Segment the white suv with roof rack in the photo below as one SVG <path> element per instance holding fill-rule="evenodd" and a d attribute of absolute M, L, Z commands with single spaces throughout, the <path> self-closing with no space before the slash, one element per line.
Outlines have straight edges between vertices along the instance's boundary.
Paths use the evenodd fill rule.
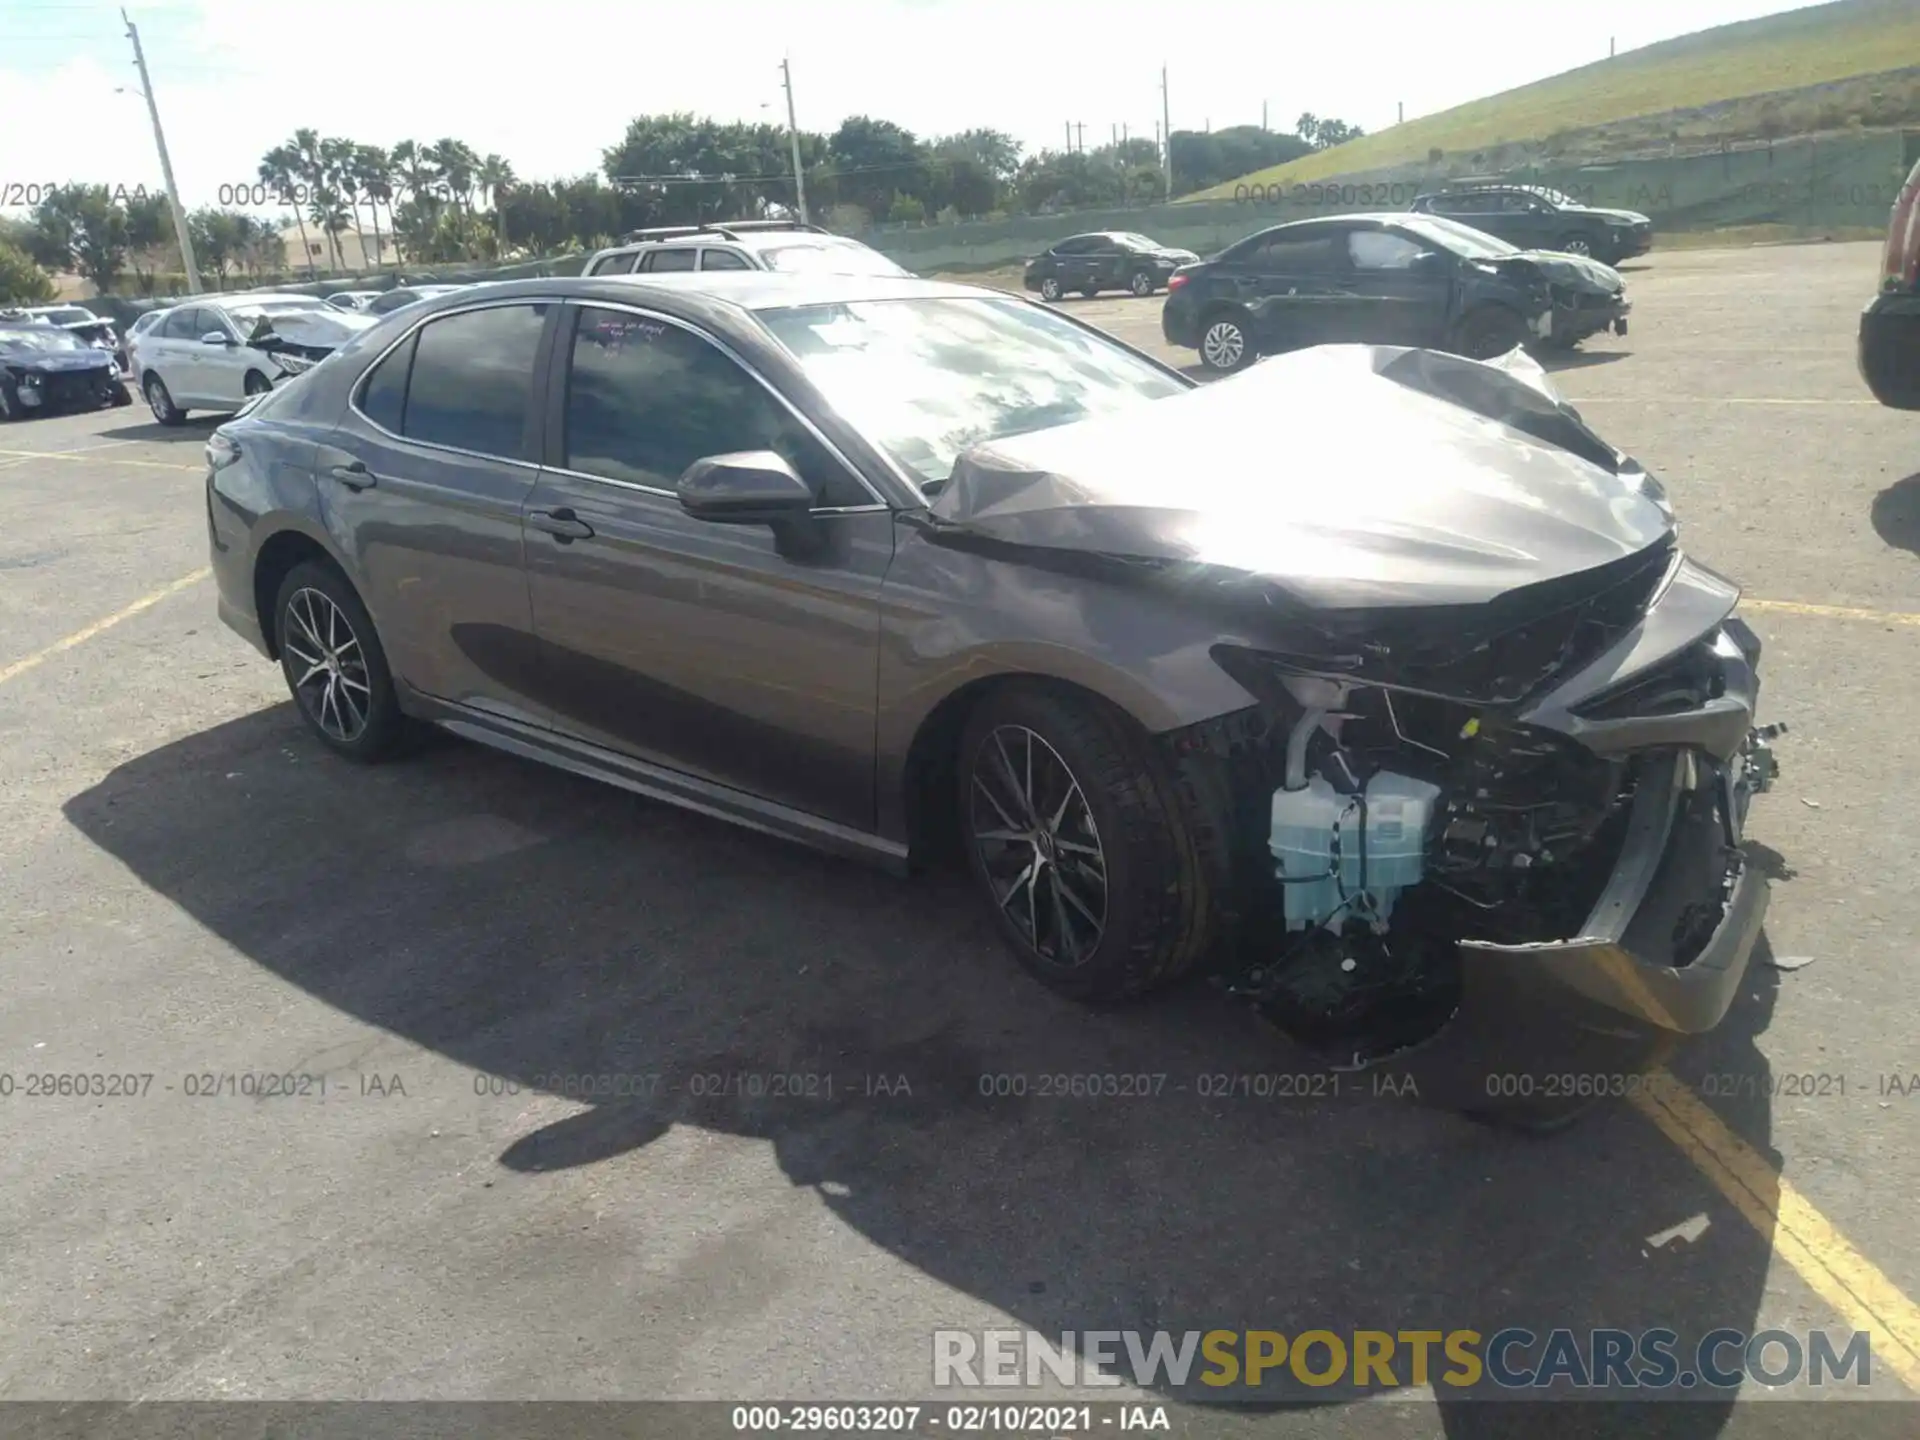
<path fill-rule="evenodd" d="M 910 272 L 867 245 L 813 225 L 790 221 L 747 221 L 638 230 L 629 235 L 627 243 L 594 253 L 581 272 L 584 276 L 727 270 L 742 270 L 892 276 L 912 276 Z"/>

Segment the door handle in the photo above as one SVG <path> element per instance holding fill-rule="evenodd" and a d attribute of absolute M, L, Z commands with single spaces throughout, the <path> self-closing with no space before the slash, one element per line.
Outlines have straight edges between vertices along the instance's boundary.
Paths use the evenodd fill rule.
<path fill-rule="evenodd" d="M 573 540 L 593 537 L 595 532 L 591 526 L 578 518 L 572 508 L 562 508 L 550 511 L 528 511 L 525 522 L 533 528 L 553 536 L 560 543 L 569 543 Z"/>
<path fill-rule="evenodd" d="M 331 477 L 355 492 L 362 491 L 375 485 L 378 478 L 367 469 L 364 463 L 357 460 L 332 466 L 328 472 Z"/>

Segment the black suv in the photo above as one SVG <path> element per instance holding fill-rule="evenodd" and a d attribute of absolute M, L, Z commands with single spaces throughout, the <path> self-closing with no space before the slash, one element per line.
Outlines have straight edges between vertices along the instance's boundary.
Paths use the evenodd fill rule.
<path fill-rule="evenodd" d="M 1182 268 L 1171 278 L 1161 321 L 1168 344 L 1199 350 L 1202 366 L 1216 372 L 1236 371 L 1264 355 L 1327 343 L 1369 343 L 1441 349 L 1489 360 L 1524 344 L 1551 340 L 1556 316 L 1556 288 L 1577 278 L 1555 270 L 1592 264 L 1564 256 L 1523 255 L 1491 237 L 1445 219 L 1403 214 L 1352 215 L 1292 222 L 1250 236 L 1208 261 Z"/>
<path fill-rule="evenodd" d="M 1550 250 L 1592 257 L 1610 265 L 1647 252 L 1653 246 L 1653 221 L 1638 212 L 1584 206 L 1560 192 L 1542 187 L 1515 185 L 1457 187 L 1415 198 L 1411 211 L 1450 218 L 1506 240 L 1522 249 Z"/>
<path fill-rule="evenodd" d="M 1026 264 L 1024 286 L 1049 302 L 1059 300 L 1065 293 L 1076 292 L 1090 298 L 1106 290 L 1127 290 L 1137 296 L 1149 296 L 1164 287 L 1169 276 L 1180 266 L 1196 262 L 1200 257 L 1192 251 L 1172 248 L 1133 232 L 1096 232 L 1070 236 Z"/>

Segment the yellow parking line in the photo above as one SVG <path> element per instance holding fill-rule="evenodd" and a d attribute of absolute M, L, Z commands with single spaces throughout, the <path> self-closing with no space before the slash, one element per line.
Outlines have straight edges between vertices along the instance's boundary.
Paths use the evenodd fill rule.
<path fill-rule="evenodd" d="M 1667 1071 L 1657 1071 L 1655 1085 L 1636 1092 L 1631 1103 L 1666 1135 L 1772 1247 L 1853 1329 L 1871 1333 L 1874 1359 L 1890 1366 L 1909 1390 L 1920 1394 L 1920 1307 L 1853 1246 L 1844 1235 L 1761 1155 L 1733 1133 L 1709 1107 Z"/>
<path fill-rule="evenodd" d="M 0 456 L 21 460 L 56 460 L 83 461 L 98 464 L 129 466 L 144 468 L 159 468 L 200 472 L 205 467 L 194 465 L 181 465 L 164 462 L 109 458 L 100 454 L 97 450 L 84 452 L 31 452 L 12 450 L 0 450 Z"/>
<path fill-rule="evenodd" d="M 1798 614 L 1826 618 L 1861 620 L 1878 623 L 1920 626 L 1920 613 L 1898 612 L 1886 612 L 1870 609 L 1741 597 L 1740 608 L 1747 611 Z"/>
<path fill-rule="evenodd" d="M 0 670 L 0 684 L 4 684 L 35 668 L 53 656 L 75 647 L 120 623 L 141 613 L 174 594 L 208 577 L 211 569 L 204 567 L 145 596 L 122 609 Z"/>

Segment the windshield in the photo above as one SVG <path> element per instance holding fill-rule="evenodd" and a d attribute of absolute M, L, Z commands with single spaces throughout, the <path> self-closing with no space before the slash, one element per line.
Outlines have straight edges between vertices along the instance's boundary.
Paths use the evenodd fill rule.
<path fill-rule="evenodd" d="M 0 348 L 39 352 L 85 351 L 91 348 L 76 337 L 63 330 L 48 325 L 0 330 Z"/>
<path fill-rule="evenodd" d="M 88 324 L 97 323 L 98 319 L 92 312 L 80 307 L 67 307 L 40 312 L 41 316 L 54 325 Z"/>
<path fill-rule="evenodd" d="M 1118 242 L 1138 248 L 1151 249 L 1163 249 L 1159 242 L 1140 234 L 1132 232 L 1121 232 L 1113 236 Z"/>
<path fill-rule="evenodd" d="M 1407 230 L 1456 255 L 1472 259 L 1495 259 L 1519 253 L 1519 247 L 1462 223 L 1436 215 L 1421 214 L 1404 218 L 1399 221 Z"/>
<path fill-rule="evenodd" d="M 764 248 L 761 252 L 769 268 L 777 271 L 886 276 L 905 276 L 910 273 L 883 255 L 862 244 L 842 241 L 783 245 Z"/>
<path fill-rule="evenodd" d="M 1119 346 L 1039 306 L 1016 300 L 954 298 L 879 300 L 763 311 L 759 316 L 836 408 L 917 477 L 930 492 L 948 479 L 959 453 L 975 443 L 1113 413 L 1186 390 L 1184 382 Z"/>

